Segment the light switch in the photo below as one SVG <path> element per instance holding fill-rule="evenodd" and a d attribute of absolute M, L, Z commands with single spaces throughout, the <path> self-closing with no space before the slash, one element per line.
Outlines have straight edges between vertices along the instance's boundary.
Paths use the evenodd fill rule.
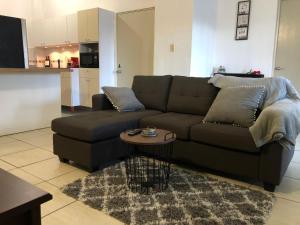
<path fill-rule="evenodd" d="M 173 52 L 171 53 L 175 52 L 175 45 L 174 44 L 170 44 L 170 52 Z"/>

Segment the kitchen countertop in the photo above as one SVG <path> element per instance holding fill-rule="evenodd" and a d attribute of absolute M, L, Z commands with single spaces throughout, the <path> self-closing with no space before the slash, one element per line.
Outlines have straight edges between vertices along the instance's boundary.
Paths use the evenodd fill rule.
<path fill-rule="evenodd" d="M 51 74 L 55 74 L 63 72 L 72 72 L 73 69 L 78 69 L 76 68 L 44 68 L 31 67 L 27 68 L 0 68 L 0 76 L 1 74 L 18 73 L 42 73 Z"/>

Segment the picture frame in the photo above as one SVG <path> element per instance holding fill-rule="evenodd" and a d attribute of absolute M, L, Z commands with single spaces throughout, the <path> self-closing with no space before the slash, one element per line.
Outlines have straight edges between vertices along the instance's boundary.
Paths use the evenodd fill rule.
<path fill-rule="evenodd" d="M 235 40 L 248 40 L 249 28 L 250 18 L 251 4 L 251 0 L 243 0 L 238 2 L 237 12 L 236 31 L 235 36 Z"/>
<path fill-rule="evenodd" d="M 238 15 L 250 14 L 250 12 L 251 2 L 247 0 L 248 1 L 240 1 L 238 4 Z"/>
<path fill-rule="evenodd" d="M 236 30 L 236 40 L 247 40 L 248 38 L 248 27 L 238 27 Z"/>
<path fill-rule="evenodd" d="M 237 22 L 237 27 L 244 27 L 249 25 L 249 15 L 238 15 Z"/>

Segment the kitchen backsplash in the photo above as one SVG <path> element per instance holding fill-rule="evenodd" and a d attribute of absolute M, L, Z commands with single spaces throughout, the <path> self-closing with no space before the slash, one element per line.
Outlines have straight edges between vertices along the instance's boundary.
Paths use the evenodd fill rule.
<path fill-rule="evenodd" d="M 67 45 L 68 46 L 50 47 L 47 48 L 43 47 L 39 47 L 31 49 L 29 49 L 29 64 L 30 66 L 43 67 L 45 66 L 45 62 L 46 56 L 50 56 L 51 63 L 51 67 L 56 68 L 58 68 L 58 60 L 60 60 L 60 67 L 63 68 L 67 68 L 68 60 L 72 57 L 79 57 L 79 45 L 76 44 L 71 46 Z"/>

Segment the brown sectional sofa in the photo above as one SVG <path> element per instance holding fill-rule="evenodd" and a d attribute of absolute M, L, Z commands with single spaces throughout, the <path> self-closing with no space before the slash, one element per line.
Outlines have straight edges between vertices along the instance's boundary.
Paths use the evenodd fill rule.
<path fill-rule="evenodd" d="M 293 151 L 285 150 L 276 142 L 257 148 L 248 129 L 229 125 L 202 123 L 202 121 L 219 90 L 215 87 L 207 83 L 208 78 L 195 78 L 176 76 L 136 76 L 132 87 L 137 97 L 146 107 L 146 111 L 120 113 L 114 110 L 112 106 L 103 94 L 93 96 L 93 112 L 75 116 L 55 119 L 52 123 L 52 128 L 54 132 L 54 153 L 58 155 L 63 162 L 71 160 L 85 167 L 92 172 L 126 156 L 123 143 L 119 139 L 120 132 L 128 129 L 140 127 L 153 126 L 174 131 L 178 138 L 174 146 L 173 161 L 188 163 L 231 174 L 240 175 L 262 181 L 266 190 L 273 191 L 275 186 L 279 184 L 293 156 Z"/>

